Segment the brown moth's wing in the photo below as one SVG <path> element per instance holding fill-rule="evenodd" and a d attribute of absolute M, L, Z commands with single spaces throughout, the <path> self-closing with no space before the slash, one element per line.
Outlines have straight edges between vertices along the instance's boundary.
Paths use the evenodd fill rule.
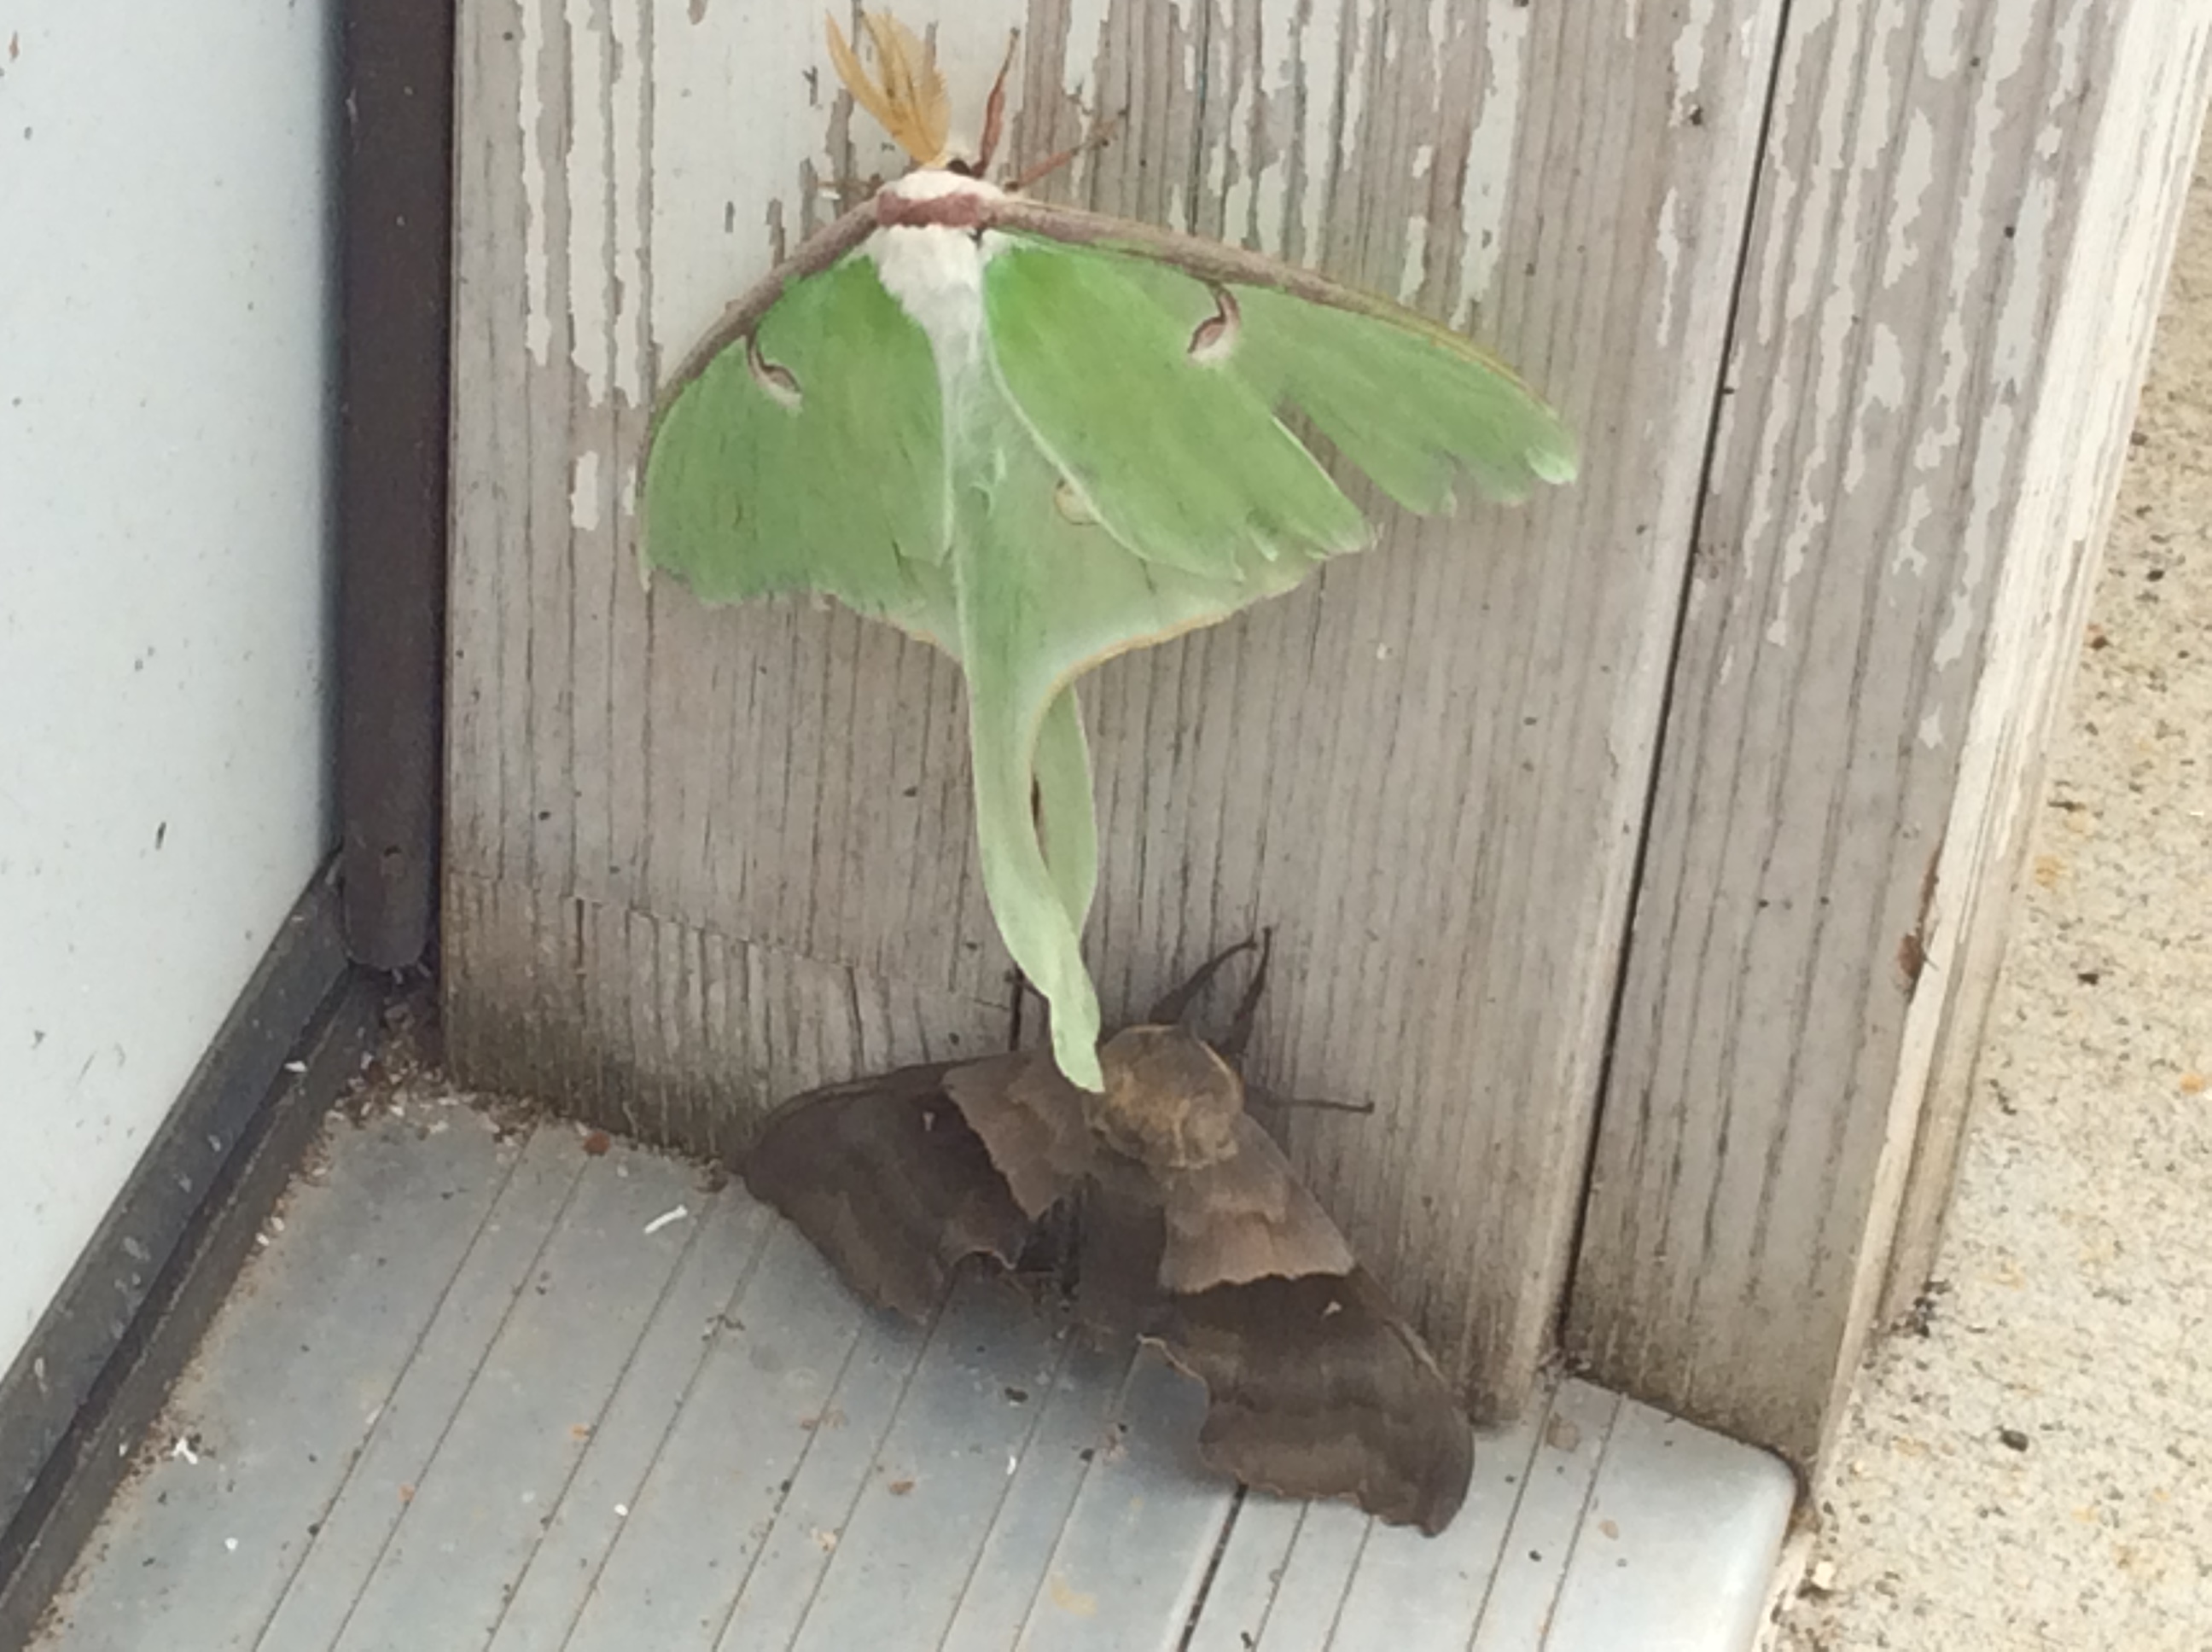
<path fill-rule="evenodd" d="M 1077 1189 L 1097 1151 L 1083 1110 L 1081 1093 L 1061 1075 L 1048 1053 L 1018 1052 L 956 1066 L 945 1073 L 945 1090 L 988 1149 L 989 1157 L 1022 1209 L 1034 1218 Z"/>
<path fill-rule="evenodd" d="M 1370 1275 L 1357 1268 L 1341 1278 L 1318 1275 L 1223 1286 L 1174 1300 L 1159 1340 L 1172 1363 L 1206 1383 L 1210 1401 L 1200 1436 L 1201 1455 L 1210 1466 L 1249 1485 L 1298 1497 L 1346 1497 L 1387 1522 L 1416 1525 L 1432 1536 L 1449 1524 L 1464 1501 L 1473 1463 L 1473 1431 L 1441 1371 Z"/>
<path fill-rule="evenodd" d="M 1236 1121 L 1231 1153 L 1211 1164 L 1161 1175 L 1167 1229 L 1158 1282 L 1170 1292 L 1186 1294 L 1265 1278 L 1350 1273 L 1356 1261 L 1340 1231 L 1304 1185 L 1275 1143 L 1253 1120 L 1241 1117 Z"/>
<path fill-rule="evenodd" d="M 931 1064 L 817 1089 L 787 1101 L 769 1115 L 743 1165 L 743 1179 L 754 1195 L 783 1212 L 827 1258 L 857 1295 L 915 1320 L 926 1319 L 941 1300 L 953 1268 L 969 1255 L 983 1254 L 1012 1266 L 1033 1226 L 995 1169 L 983 1143 L 943 1094 L 949 1064 Z"/>
<path fill-rule="evenodd" d="M 1163 1211 L 1146 1174 L 1121 1163 L 1109 1163 L 1102 1177 L 1085 1182 L 1076 1208 L 1076 1265 L 1072 1302 L 1075 1317 L 1095 1346 L 1127 1345 L 1130 1338 L 1156 1333 L 1168 1322 L 1172 1309 L 1158 1283 L 1164 1237 Z"/>

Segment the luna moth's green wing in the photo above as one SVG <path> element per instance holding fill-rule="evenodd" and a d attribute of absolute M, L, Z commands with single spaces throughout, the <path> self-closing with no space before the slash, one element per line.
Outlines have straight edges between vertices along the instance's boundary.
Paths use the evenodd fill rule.
<path fill-rule="evenodd" d="M 1210 281 L 1170 261 L 1013 232 L 984 269 L 984 302 L 993 388 L 1004 391 L 1006 424 L 988 396 L 970 397 L 955 442 L 974 444 L 955 476 L 993 477 L 997 488 L 957 495 L 954 540 L 987 887 L 1012 952 L 1052 1005 L 1056 1060 L 1073 1080 L 1095 1089 L 1096 999 L 1077 946 L 1097 868 L 1079 723 L 1069 756 L 1057 726 L 1073 718 L 1073 677 L 1115 652 L 1209 623 L 1297 584 L 1318 559 L 1365 546 L 1369 525 L 1277 414 L 1296 410 L 1391 497 L 1416 512 L 1449 508 L 1462 471 L 1491 498 L 1517 501 L 1536 480 L 1565 481 L 1576 469 L 1572 440 L 1555 416 L 1504 366 L 1462 337 L 1382 300 L 1318 302 L 1264 283 Z M 1040 859 L 1029 826 L 1028 780 L 1033 764 L 1050 859 Z M 1058 853 L 1058 822 L 1082 817 L 1078 854 Z"/>
<path fill-rule="evenodd" d="M 991 351 L 1010 398 L 1047 453 L 1107 531 L 1145 561 L 1209 577 L 1243 579 L 1285 557 L 1305 561 L 1364 546 L 1369 525 L 1297 439 L 1276 419 L 1268 397 L 1241 374 L 1202 365 L 1190 354 L 1194 324 L 1160 301 L 1162 276 L 1206 300 L 1207 289 L 1182 276 L 1037 240 L 1012 240 L 985 267 L 985 305 Z"/>
<path fill-rule="evenodd" d="M 956 428 L 945 431 L 939 367 L 927 335 L 890 295 L 864 252 L 793 281 L 737 331 L 683 371 L 657 413 L 645 463 L 643 556 L 710 603 L 795 591 L 819 592 L 935 643 L 960 662 L 967 682 L 980 859 L 994 918 L 1013 957 L 1052 1005 L 1056 1059 L 1073 1080 L 1097 1089 L 1098 1006 L 1079 949 L 1099 864 L 1088 763 L 1073 680 L 1100 659 L 1225 616 L 1298 580 L 1307 567 L 1303 556 L 1218 578 L 1152 567 L 1093 520 L 987 369 L 968 380 Z M 1341 496 L 1292 442 L 1289 457 L 1338 500 Z M 1245 416 L 1271 426 L 1264 409 L 1245 408 Z"/>
<path fill-rule="evenodd" d="M 979 849 L 991 909 L 1012 957 L 1050 1003 L 1055 1060 L 1072 1081 L 1097 1089 L 1098 1007 L 1079 944 L 1097 882 L 1097 847 L 1075 678 L 1107 657 L 1219 619 L 1299 583 L 1319 559 L 1368 544 L 1368 525 L 1277 414 L 1296 410 L 1389 495 L 1415 511 L 1449 507 L 1459 474 L 1504 501 L 1574 473 L 1573 444 L 1557 418 L 1504 367 L 1468 342 L 1400 307 L 1236 250 L 1012 197 L 998 197 L 985 224 L 1006 236 L 983 270 L 983 350 L 947 386 L 929 340 L 856 249 L 872 229 L 865 208 L 847 216 L 732 309 L 734 319 L 681 371 L 658 412 L 646 465 L 644 556 L 713 602 L 799 589 L 823 592 L 933 642 L 959 660 L 967 681 Z"/>
<path fill-rule="evenodd" d="M 1281 543 L 1281 520 L 1318 496 L 1276 444 L 1313 463 L 1279 423 L 1251 424 L 1247 410 L 1302 412 L 1340 454 L 1403 507 L 1425 514 L 1451 508 L 1455 476 L 1464 471 L 1484 496 L 1509 504 L 1525 499 L 1534 482 L 1566 482 L 1576 473 L 1575 444 L 1561 422 L 1510 369 L 1470 341 L 1406 308 L 1306 276 L 1297 285 L 1348 301 L 1332 303 L 1281 287 L 1197 274 L 1157 253 L 1072 245 L 1015 231 L 988 273 L 994 344 L 1017 403 L 1051 449 L 1080 455 L 1081 477 L 1102 519 L 1150 560 L 1211 569 L 1219 565 L 1188 543 L 1219 544 L 1224 519 L 1248 509 L 1247 538 L 1266 548 Z M 1308 554 L 1357 550 L 1367 543 L 1366 524 L 1339 494 L 1340 518 L 1307 543 Z M 1171 251 L 1186 238 L 1158 238 Z"/>
<path fill-rule="evenodd" d="M 856 254 L 787 288 L 749 337 L 731 343 L 684 378 L 659 410 L 650 440 L 644 480 L 645 557 L 713 604 L 781 592 L 817 592 L 951 648 L 954 622 L 944 565 L 950 530 L 946 455 L 937 367 L 927 337 L 885 289 L 869 258 Z"/>

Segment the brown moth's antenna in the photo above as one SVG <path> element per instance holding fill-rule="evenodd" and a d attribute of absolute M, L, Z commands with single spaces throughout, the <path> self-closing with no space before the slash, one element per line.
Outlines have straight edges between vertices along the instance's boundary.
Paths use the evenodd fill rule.
<path fill-rule="evenodd" d="M 988 100 L 978 155 L 973 166 L 978 178 L 987 173 L 1002 135 L 1007 86 L 1021 33 L 1018 27 L 1010 30 L 1006 52 Z"/>
<path fill-rule="evenodd" d="M 1257 963 L 1226 1033 L 1215 1045 L 1218 1053 L 1234 1067 L 1240 1068 L 1255 1022 L 1257 1007 L 1265 987 L 1272 956 L 1272 926 L 1263 928 L 1260 936 Z"/>
<path fill-rule="evenodd" d="M 1066 167 L 1085 154 L 1105 147 L 1111 140 L 1119 120 L 1119 116 L 1109 118 L 1079 143 L 1043 160 L 1012 179 L 1006 186 L 1012 192 L 1019 193 Z"/>
<path fill-rule="evenodd" d="M 1193 975 L 1157 1001 L 1145 1014 L 1146 1024 L 1164 1025 L 1180 1023 L 1212 979 L 1230 962 L 1244 952 L 1257 950 L 1261 944 L 1257 937 L 1235 944 L 1203 963 Z"/>

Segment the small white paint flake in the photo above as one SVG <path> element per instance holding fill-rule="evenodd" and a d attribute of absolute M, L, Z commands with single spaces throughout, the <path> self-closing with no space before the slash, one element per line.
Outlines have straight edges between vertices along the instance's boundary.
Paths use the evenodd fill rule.
<path fill-rule="evenodd" d="M 1008 1476 L 1012 1477 L 1017 1471 L 1018 1461 L 1018 1456 L 1011 1453 L 1008 1456 L 1006 1472 Z"/>
<path fill-rule="evenodd" d="M 613 1511 L 617 1518 L 626 1519 L 629 1513 L 629 1505 L 625 1503 L 617 1503 L 613 1505 Z"/>
<path fill-rule="evenodd" d="M 1684 246 L 1679 221 L 1680 210 L 1679 192 L 1670 186 L 1662 199 L 1657 226 L 1656 249 L 1663 269 L 1660 287 L 1660 312 L 1656 326 L 1656 342 L 1662 348 L 1673 345 L 1674 327 L 1674 300 Z"/>
<path fill-rule="evenodd" d="M 1466 163 L 1468 181 L 1462 207 L 1464 234 L 1460 291 L 1452 310 L 1455 326 L 1468 326 L 1489 291 L 1503 244 L 1506 202 L 1520 130 L 1520 111 L 1528 77 L 1524 62 L 1532 9 L 1521 6 L 1486 7 L 1483 59 L 1488 69 Z"/>
<path fill-rule="evenodd" d="M 1426 216 L 1416 216 L 1408 223 L 1397 295 L 1401 302 L 1411 304 L 1419 298 L 1426 265 L 1430 222 Z"/>
<path fill-rule="evenodd" d="M 172 1459 L 182 1461 L 189 1465 L 197 1466 L 201 1460 L 189 1436 L 179 1436 L 173 1442 L 168 1455 Z"/>
<path fill-rule="evenodd" d="M 525 220 L 524 254 L 526 343 L 540 365 L 548 361 L 551 338 L 550 307 L 550 235 L 547 211 L 550 179 L 541 128 L 544 110 L 540 85 L 548 29 L 544 0 L 526 0 L 518 8 L 517 57 Z"/>
<path fill-rule="evenodd" d="M 226 1550 L 235 1553 L 239 1547 L 239 1540 L 234 1537 L 227 1537 L 224 1540 Z"/>
<path fill-rule="evenodd" d="M 680 1205 L 655 1218 L 647 1224 L 643 1230 L 644 1235 L 650 1236 L 673 1224 L 685 1219 L 690 1214 L 687 1206 Z"/>
<path fill-rule="evenodd" d="M 284 1071 L 297 1074 L 307 1072 L 307 1064 L 303 1060 L 295 1060 L 287 1061 L 283 1064 Z"/>
<path fill-rule="evenodd" d="M 590 532 L 599 528 L 601 517 L 599 452 L 587 448 L 576 455 L 573 465 L 570 495 L 570 519 L 573 528 Z"/>

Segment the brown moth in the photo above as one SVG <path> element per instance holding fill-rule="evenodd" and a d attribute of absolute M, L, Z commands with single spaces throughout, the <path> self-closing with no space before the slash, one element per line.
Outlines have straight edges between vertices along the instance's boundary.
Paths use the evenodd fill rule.
<path fill-rule="evenodd" d="M 1179 1017 L 1207 978 L 1242 946 L 1214 960 L 1141 1023 L 1115 1034 L 1098 1048 L 1104 1091 L 1078 1089 L 1042 1050 L 908 1067 L 801 1094 L 771 1114 L 742 1170 L 749 1188 L 794 1222 L 860 1296 L 919 1321 L 934 1311 L 957 1264 L 975 1254 L 1014 1267 L 1040 1236 L 1072 1218 L 1074 1317 L 1094 1336 L 1147 1339 L 1209 1391 L 1200 1451 L 1208 1465 L 1246 1484 L 1300 1497 L 1346 1497 L 1382 1520 L 1439 1533 L 1462 1504 L 1472 1469 L 1473 1434 L 1448 1382 L 1423 1345 L 1263 1129 L 1249 1115 L 1237 1062 L 1264 972 L 1264 958 L 1231 1033 L 1216 1048 L 1182 1025 Z"/>

